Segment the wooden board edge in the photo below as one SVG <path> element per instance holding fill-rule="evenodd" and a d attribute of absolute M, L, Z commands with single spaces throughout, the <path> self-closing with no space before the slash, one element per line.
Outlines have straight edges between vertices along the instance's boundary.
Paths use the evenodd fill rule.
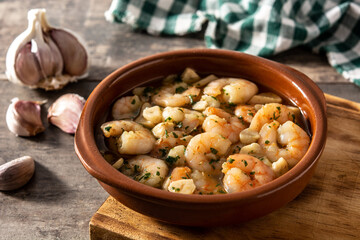
<path fill-rule="evenodd" d="M 344 108 L 345 110 L 352 111 L 358 113 L 360 112 L 360 103 L 359 103 L 341 98 L 333 95 L 327 94 L 325 92 L 324 96 L 325 94 L 326 101 L 328 105 L 335 105 L 333 106 Z"/>
<path fill-rule="evenodd" d="M 111 223 L 116 225 L 121 224 L 121 223 L 110 217 L 97 212 L 96 212 L 91 219 L 89 224 L 89 228 L 90 240 L 107 240 L 105 239 L 114 240 L 130 240 L 133 238 L 126 237 L 124 234 L 114 230 L 108 227 L 108 226 L 112 225 L 108 223 Z M 101 207 L 105 206 L 103 205 L 109 200 L 106 200 L 102 205 Z M 109 195 L 108 199 L 112 197 L 110 196 Z"/>

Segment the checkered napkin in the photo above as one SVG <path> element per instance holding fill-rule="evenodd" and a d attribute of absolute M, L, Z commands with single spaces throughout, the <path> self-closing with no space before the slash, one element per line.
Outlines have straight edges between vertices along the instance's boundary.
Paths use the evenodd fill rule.
<path fill-rule="evenodd" d="M 297 46 L 302 45 L 310 47 L 313 51 L 326 53 L 329 63 L 346 78 L 360 86 L 360 0 L 229 0 L 113 0 L 110 8 L 105 14 L 107 20 L 129 24 L 137 29 L 143 29 L 152 34 L 157 35 L 161 34 L 180 35 L 200 31 L 206 21 L 205 43 L 208 48 L 222 48 L 234 50 L 260 56 L 267 57 Z"/>

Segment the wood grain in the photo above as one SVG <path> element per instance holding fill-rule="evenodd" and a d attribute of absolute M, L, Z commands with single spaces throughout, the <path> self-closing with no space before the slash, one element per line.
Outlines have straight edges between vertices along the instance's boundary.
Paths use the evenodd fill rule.
<path fill-rule="evenodd" d="M 326 146 L 313 178 L 304 191 L 294 200 L 282 208 L 264 217 L 243 224 L 214 228 L 202 228 L 180 227 L 159 222 L 135 212 L 124 206 L 113 198 L 109 197 L 91 219 L 90 224 L 90 239 L 97 239 L 275 239 L 359 239 L 360 235 L 360 182 L 360 104 L 344 100 L 327 94 L 328 134 Z"/>

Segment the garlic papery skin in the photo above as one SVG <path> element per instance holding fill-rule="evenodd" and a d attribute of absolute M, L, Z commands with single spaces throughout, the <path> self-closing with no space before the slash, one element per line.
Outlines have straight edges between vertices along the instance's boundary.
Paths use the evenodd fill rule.
<path fill-rule="evenodd" d="M 56 28 L 51 26 L 46 19 L 46 9 L 33 9 L 28 12 L 28 28 L 13 41 L 8 50 L 6 58 L 6 74 L 10 82 L 25 85 L 31 88 L 42 88 L 48 90 L 53 90 L 60 89 L 68 83 L 73 82 L 88 75 L 89 57 L 85 42 L 82 38 L 72 31 L 64 28 Z"/>
<path fill-rule="evenodd" d="M 6 163 L 0 165 L 0 191 L 8 191 L 17 189 L 21 187 L 27 183 L 32 177 L 34 173 L 35 169 L 35 162 L 32 157 L 28 156 L 24 156 L 19 158 L 18 158 Z"/>
<path fill-rule="evenodd" d="M 49 107 L 48 111 L 48 115 L 47 117 L 49 122 L 58 127 L 63 131 L 67 133 L 74 134 L 77 128 L 79 121 L 81 113 L 85 103 L 85 99 L 77 94 L 70 93 L 64 95 L 59 98 Z"/>
<path fill-rule="evenodd" d="M 31 101 L 27 101 L 19 100 L 18 98 L 14 98 L 8 108 L 6 115 L 6 122 L 8 127 L 11 132 L 18 136 L 34 136 L 39 133 L 44 131 L 45 128 L 41 120 L 41 108 L 39 102 Z"/>

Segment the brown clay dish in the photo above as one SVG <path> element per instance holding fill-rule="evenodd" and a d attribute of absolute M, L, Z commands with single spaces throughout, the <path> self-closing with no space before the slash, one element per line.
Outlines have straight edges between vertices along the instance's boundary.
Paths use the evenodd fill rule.
<path fill-rule="evenodd" d="M 228 224 L 234 224 L 256 218 L 269 213 L 283 206 L 300 194 L 310 180 L 325 145 L 327 127 L 325 98 L 321 90 L 305 75 L 287 66 L 261 58 L 233 51 L 204 49 L 191 49 L 162 53 L 141 59 L 120 68 L 111 74 L 98 85 L 89 97 L 85 105 L 75 137 L 75 150 L 86 170 L 97 179 L 103 188 L 111 195 L 126 206 L 138 212 L 159 220 L 175 224 L 193 226 L 212 226 Z M 289 100 L 301 109 L 309 125 L 312 135 L 310 146 L 307 152 L 301 161 L 287 173 L 269 183 L 252 190 L 237 193 L 217 195 L 189 195 L 173 193 L 150 187 L 135 181 L 119 172 L 106 162 L 99 151 L 96 142 L 96 129 L 102 123 L 112 103 L 118 96 L 126 93 L 138 86 L 163 78 L 168 75 L 182 72 L 186 67 L 190 67 L 202 74 L 213 74 L 223 77 L 241 77 L 252 81 L 269 89 L 284 98 Z"/>

